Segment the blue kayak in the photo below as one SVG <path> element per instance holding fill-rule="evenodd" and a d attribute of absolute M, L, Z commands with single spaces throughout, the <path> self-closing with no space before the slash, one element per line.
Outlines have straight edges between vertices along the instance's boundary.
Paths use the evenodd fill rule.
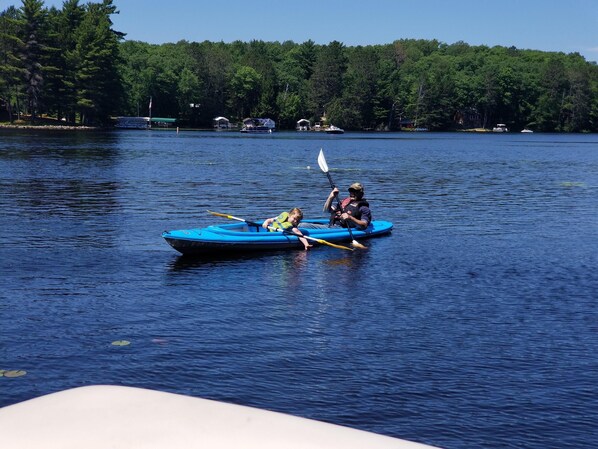
<path fill-rule="evenodd" d="M 162 236 L 174 249 L 185 255 L 202 255 L 223 253 L 274 250 L 297 249 L 304 249 L 297 236 L 288 233 L 274 232 L 269 231 L 253 223 L 242 222 L 222 225 L 214 225 L 203 228 L 194 229 L 165 231 Z M 348 242 L 352 240 L 347 228 L 333 227 L 313 228 L 303 227 L 304 224 L 328 225 L 328 219 L 309 219 L 302 221 L 299 228 L 303 234 L 312 238 L 324 240 L 331 243 Z M 394 226 L 388 221 L 375 220 L 364 230 L 352 229 L 353 239 L 358 240 L 389 234 Z M 315 241 L 310 242 L 318 245 Z"/>

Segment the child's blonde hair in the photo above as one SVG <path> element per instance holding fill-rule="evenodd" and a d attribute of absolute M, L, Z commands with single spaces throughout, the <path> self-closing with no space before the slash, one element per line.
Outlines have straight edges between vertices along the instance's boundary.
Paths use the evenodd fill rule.
<path fill-rule="evenodd" d="M 289 211 L 289 215 L 295 214 L 297 215 L 299 220 L 302 220 L 303 218 L 303 213 L 301 209 L 296 207 Z"/>

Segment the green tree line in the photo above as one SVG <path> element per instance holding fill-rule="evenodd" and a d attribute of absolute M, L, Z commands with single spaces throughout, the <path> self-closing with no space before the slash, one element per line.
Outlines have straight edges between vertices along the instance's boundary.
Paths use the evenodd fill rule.
<path fill-rule="evenodd" d="M 113 29 L 111 15 L 119 13 L 111 0 L 82 4 L 77 0 L 65 0 L 61 9 L 45 8 L 42 0 L 23 0 L 20 8 L 10 7 L 0 13 L 0 113 L 10 121 L 22 114 L 33 120 L 43 115 L 83 124 L 108 124 L 114 115 L 149 115 L 149 100 L 152 99 L 152 116 L 176 117 L 182 126 L 209 127 L 216 116 L 225 116 L 235 123 L 249 116 L 271 117 L 283 129 L 293 129 L 297 120 L 305 117 L 313 122 L 324 120 L 346 129 L 397 130 L 406 127 L 423 127 L 433 130 L 490 128 L 500 121 L 514 130 L 526 128 L 547 132 L 598 132 L 598 65 L 586 61 L 581 55 L 502 47 L 474 46 L 459 42 L 450 45 L 434 40 L 400 39 L 388 44 L 349 47 L 336 40 L 323 46 L 310 41 L 302 42 L 191 42 L 183 41 L 158 45 L 124 40 L 124 34 Z"/>

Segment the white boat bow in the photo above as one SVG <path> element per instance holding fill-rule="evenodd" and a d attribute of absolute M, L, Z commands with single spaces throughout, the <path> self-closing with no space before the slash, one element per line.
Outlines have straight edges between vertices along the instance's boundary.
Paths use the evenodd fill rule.
<path fill-rule="evenodd" d="M 136 449 L 193 448 L 212 449 L 238 448 L 251 449 L 358 449 L 368 448 L 387 449 L 423 449 L 429 446 L 340 426 L 264 410 L 175 394 L 122 386 L 88 386 L 62 391 L 5 407 L 0 410 L 0 445 L 22 449 L 96 449 L 117 448 Z"/>

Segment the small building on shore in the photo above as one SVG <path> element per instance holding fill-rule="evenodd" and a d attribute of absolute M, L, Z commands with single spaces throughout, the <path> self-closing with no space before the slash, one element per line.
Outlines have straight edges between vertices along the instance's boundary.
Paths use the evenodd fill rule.
<path fill-rule="evenodd" d="M 175 124 L 176 120 L 175 118 L 156 117 L 132 117 L 120 116 L 116 118 L 115 127 L 123 129 L 149 129 L 153 127 L 169 127 Z"/>
<path fill-rule="evenodd" d="M 296 126 L 296 130 L 299 131 L 310 131 L 311 129 L 311 122 L 307 119 L 301 119 L 297 121 Z"/>
<path fill-rule="evenodd" d="M 133 117 L 121 116 L 116 118 L 115 128 L 130 129 L 150 129 L 150 117 Z"/>
<path fill-rule="evenodd" d="M 225 117 L 220 116 L 213 119 L 213 128 L 218 131 L 219 130 L 227 130 L 231 129 L 231 125 L 229 120 Z"/>
<path fill-rule="evenodd" d="M 247 118 L 243 120 L 243 127 L 241 130 L 242 133 L 271 133 L 275 131 L 275 123 L 273 119 L 267 118 Z"/>
<path fill-rule="evenodd" d="M 150 120 L 150 127 L 157 127 L 168 128 L 171 126 L 175 124 L 177 119 L 173 118 L 163 117 L 152 117 Z"/>

